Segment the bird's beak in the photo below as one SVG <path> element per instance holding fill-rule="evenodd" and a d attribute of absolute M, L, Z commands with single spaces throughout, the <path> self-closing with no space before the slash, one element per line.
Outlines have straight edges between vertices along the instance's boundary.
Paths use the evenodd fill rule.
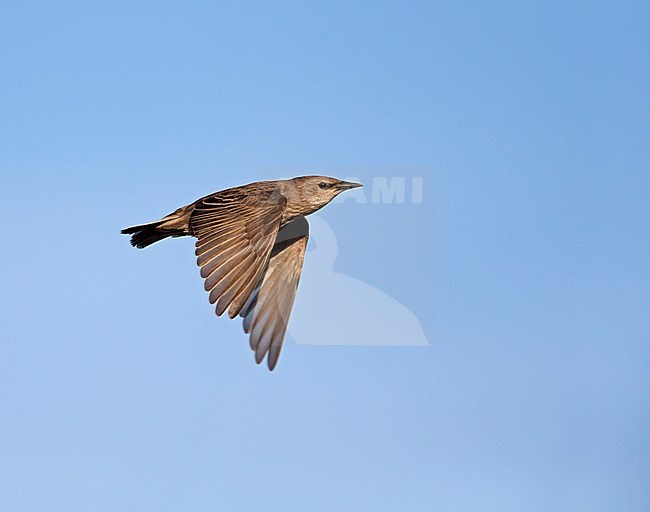
<path fill-rule="evenodd" d="M 340 181 L 336 186 L 337 190 L 343 191 L 356 188 L 364 186 L 363 185 L 363 184 L 352 182 Z"/>

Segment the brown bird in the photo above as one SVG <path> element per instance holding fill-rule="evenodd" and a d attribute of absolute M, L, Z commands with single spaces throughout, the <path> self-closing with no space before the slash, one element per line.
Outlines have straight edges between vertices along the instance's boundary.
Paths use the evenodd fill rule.
<path fill-rule="evenodd" d="M 219 317 L 227 310 L 230 318 L 242 317 L 244 330 L 250 337 L 250 344 L 258 364 L 267 356 L 268 369 L 273 370 L 277 364 L 300 277 L 308 238 L 309 226 L 305 216 L 319 210 L 342 192 L 363 185 L 323 176 L 306 176 L 285 180 L 256 182 L 213 193 L 177 210 L 157 221 L 125 228 L 120 233 L 132 235 L 131 244 L 140 249 L 168 237 L 192 236 L 197 238 L 195 253 L 210 303 L 216 305 L 216 313 Z"/>

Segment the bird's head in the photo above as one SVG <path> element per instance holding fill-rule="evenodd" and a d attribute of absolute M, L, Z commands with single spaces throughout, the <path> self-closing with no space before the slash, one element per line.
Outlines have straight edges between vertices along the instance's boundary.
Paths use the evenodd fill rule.
<path fill-rule="evenodd" d="M 288 180 L 286 190 L 283 191 L 287 198 L 291 203 L 303 205 L 306 210 L 300 214 L 305 215 L 314 212 L 326 205 L 343 191 L 364 186 L 359 183 L 349 182 L 330 177 L 322 176 L 306 176 L 295 178 Z"/>

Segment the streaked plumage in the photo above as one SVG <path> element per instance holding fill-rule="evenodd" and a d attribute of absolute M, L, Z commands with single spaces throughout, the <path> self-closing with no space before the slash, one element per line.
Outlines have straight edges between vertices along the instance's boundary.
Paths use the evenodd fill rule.
<path fill-rule="evenodd" d="M 230 318 L 242 316 L 244 331 L 250 335 L 250 345 L 258 365 L 266 355 L 268 368 L 272 371 L 278 360 L 298 285 L 308 239 L 309 227 L 305 217 L 323 207 L 341 192 L 362 185 L 322 176 L 309 176 L 285 180 L 258 182 L 217 192 L 202 198 L 157 221 L 123 229 L 122 234 L 132 234 L 131 243 L 140 249 L 167 237 L 190 236 L 197 237 L 195 253 L 210 303 L 215 305 L 216 314 L 220 316 L 227 310 Z"/>

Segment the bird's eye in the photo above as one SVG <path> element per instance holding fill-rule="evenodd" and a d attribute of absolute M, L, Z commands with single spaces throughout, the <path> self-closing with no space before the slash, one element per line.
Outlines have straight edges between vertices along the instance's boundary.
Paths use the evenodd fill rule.
<path fill-rule="evenodd" d="M 329 184 L 325 182 L 320 182 L 318 185 L 320 189 L 324 189 L 322 190 L 329 188 Z"/>

